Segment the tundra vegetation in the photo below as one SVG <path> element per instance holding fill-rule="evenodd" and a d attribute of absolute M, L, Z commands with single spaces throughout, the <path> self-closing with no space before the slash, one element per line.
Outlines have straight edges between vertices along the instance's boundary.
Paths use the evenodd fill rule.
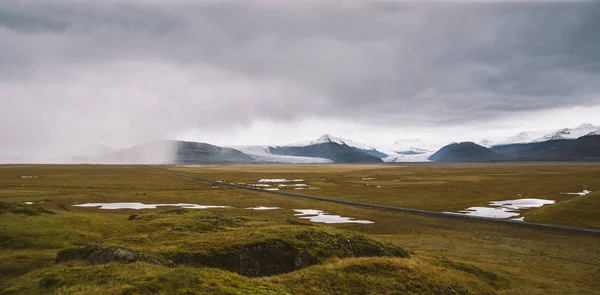
<path fill-rule="evenodd" d="M 311 190 L 296 190 L 297 186 L 281 186 L 276 182 L 268 184 L 275 188 L 325 197 L 438 211 L 455 211 L 496 201 L 523 198 L 539 198 L 555 200 L 557 204 L 521 211 L 526 221 L 600 229 L 600 165 L 563 163 L 435 165 L 431 164 L 395 165 L 259 165 L 237 166 L 165 166 L 152 169 L 136 166 L 52 165 L 0 165 L 0 294 L 405 294 L 591 294 L 600 292 L 600 235 L 554 229 L 440 216 L 428 216 L 291 197 L 206 183 L 160 172 L 169 171 L 233 183 L 257 184 L 260 179 L 301 179 Z M 79 203 L 139 202 L 149 204 L 190 204 L 228 206 L 232 208 L 194 209 L 168 206 L 141 210 L 124 209 L 110 210 L 73 206 Z M 314 209 L 337 215 L 375 222 L 371 224 L 330 224 L 312 223 L 295 215 L 294 209 Z M 560 194 L 566 192 L 580 192 L 585 189 L 592 192 L 586 195 Z M 271 210 L 249 210 L 260 206 L 280 208 Z"/>

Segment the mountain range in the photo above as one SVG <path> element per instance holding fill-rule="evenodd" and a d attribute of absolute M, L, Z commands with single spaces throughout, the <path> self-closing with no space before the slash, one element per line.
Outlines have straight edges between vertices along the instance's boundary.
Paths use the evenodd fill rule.
<path fill-rule="evenodd" d="M 427 143 L 419 139 L 408 139 L 398 140 L 392 145 L 380 148 L 327 134 L 316 139 L 279 146 L 258 145 L 254 146 L 236 146 L 222 147 L 205 143 L 169 140 L 155 141 L 116 151 L 108 149 L 94 148 L 94 152 L 104 152 L 104 154 L 76 158 L 78 162 L 95 163 L 109 163 L 130 164 L 134 163 L 153 164 L 230 164 L 273 163 L 301 164 L 318 163 L 372 163 L 395 162 L 473 162 L 538 160 L 542 161 L 555 160 L 573 161 L 571 160 L 593 161 L 600 160 L 600 128 L 590 124 L 583 124 L 574 128 L 568 128 L 547 132 L 522 132 L 500 141 L 482 140 L 479 144 L 471 142 L 453 143 L 442 147 Z"/>

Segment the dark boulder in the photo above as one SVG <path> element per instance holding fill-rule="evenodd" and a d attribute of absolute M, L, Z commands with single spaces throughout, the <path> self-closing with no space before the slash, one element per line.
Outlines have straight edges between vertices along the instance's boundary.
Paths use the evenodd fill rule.
<path fill-rule="evenodd" d="M 132 263 L 140 261 L 158 265 L 162 265 L 163 263 L 157 259 L 146 254 L 121 247 L 116 246 L 112 246 L 104 248 L 97 244 L 92 244 L 87 246 L 62 250 L 57 254 L 56 261 L 57 263 L 61 263 L 76 260 L 82 260 L 92 264 L 105 264 L 114 262 L 121 263 Z"/>

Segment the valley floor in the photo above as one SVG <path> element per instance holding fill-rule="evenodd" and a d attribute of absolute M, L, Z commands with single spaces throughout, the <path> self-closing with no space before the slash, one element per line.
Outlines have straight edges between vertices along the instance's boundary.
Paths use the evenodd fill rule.
<path fill-rule="evenodd" d="M 477 220 L 427 216 L 289 197 L 210 184 L 135 166 L 53 165 L 14 165 L 0 167 L 0 294 L 42 294 L 53 292 L 60 294 L 211 294 L 403 294 L 599 294 L 600 260 L 600 236 L 563 230 L 533 228 L 518 224 L 501 224 Z M 437 211 L 456 211 L 475 206 L 486 206 L 489 202 L 522 198 L 552 199 L 557 203 L 520 212 L 526 221 L 600 229 L 600 165 L 556 163 L 505 164 L 438 165 L 432 164 L 388 165 L 259 165 L 237 166 L 168 166 L 159 168 L 199 177 L 287 191 L 333 198 Z M 295 210 L 321 210 L 329 215 L 373 222 L 331 224 L 313 223 Z M 146 205 L 174 205 L 137 210 L 74 206 L 87 203 L 142 203 Z M 560 194 L 588 190 L 590 194 Z M 194 209 L 201 206 L 222 206 L 210 209 Z M 269 210 L 253 210 L 266 206 Z"/>

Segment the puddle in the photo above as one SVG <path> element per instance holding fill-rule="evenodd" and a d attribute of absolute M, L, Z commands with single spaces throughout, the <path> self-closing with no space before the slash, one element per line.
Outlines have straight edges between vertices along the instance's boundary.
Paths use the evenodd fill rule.
<path fill-rule="evenodd" d="M 309 185 L 305 184 L 278 184 L 279 187 L 306 187 Z"/>
<path fill-rule="evenodd" d="M 361 180 L 365 181 L 370 180 L 375 180 L 375 178 L 362 178 Z"/>
<path fill-rule="evenodd" d="M 294 182 L 301 182 L 305 180 L 303 179 L 294 179 L 290 180 L 286 179 L 261 179 L 257 181 L 260 182 L 266 182 L 277 183 Z"/>
<path fill-rule="evenodd" d="M 37 203 L 38 204 L 42 204 L 46 202 L 42 201 L 36 202 L 26 201 L 28 202 L 23 202 L 23 203 L 28 205 L 32 205 Z"/>
<path fill-rule="evenodd" d="M 526 199 L 522 199 L 499 201 L 493 201 L 489 202 L 489 207 L 472 207 L 456 212 L 446 212 L 444 213 L 461 214 L 471 216 L 506 219 L 510 217 L 510 220 L 524 221 L 524 218 L 520 216 L 519 210 L 523 209 L 538 208 L 543 206 L 556 203 L 552 200 L 539 199 L 527 198 Z"/>
<path fill-rule="evenodd" d="M 479 207 L 472 207 L 456 212 L 447 212 L 450 213 L 456 213 L 471 216 L 485 217 L 492 218 L 500 218 L 504 219 L 518 216 L 521 214 L 513 211 L 507 208 L 501 208 Z"/>
<path fill-rule="evenodd" d="M 326 223 L 330 224 L 341 223 L 352 223 L 367 224 L 371 224 L 375 222 L 366 220 L 358 220 L 351 218 L 347 217 L 343 217 L 339 215 L 330 215 L 325 212 L 320 210 L 308 209 L 295 209 L 293 210 L 298 213 L 293 215 L 303 219 L 307 219 L 312 222 L 319 223 Z"/>
<path fill-rule="evenodd" d="M 282 209 L 279 207 L 269 207 L 259 206 L 257 207 L 252 207 L 246 208 L 244 209 L 253 210 L 273 210 Z"/>
<path fill-rule="evenodd" d="M 232 208 L 229 206 L 219 206 L 191 204 L 177 203 L 179 204 L 155 204 L 133 203 L 88 203 L 84 204 L 71 205 L 78 207 L 99 207 L 99 209 L 109 210 L 122 209 L 136 209 L 134 210 L 143 209 L 155 209 L 158 207 L 167 207 L 165 206 L 180 207 L 186 209 L 203 209 L 226 208 Z"/>
<path fill-rule="evenodd" d="M 562 193 L 561 191 L 561 194 L 566 195 L 577 195 L 584 196 L 592 192 L 588 190 L 583 190 L 582 192 L 574 193 Z"/>
<path fill-rule="evenodd" d="M 500 206 L 504 208 L 520 210 L 518 209 L 525 209 L 542 207 L 543 205 L 554 204 L 556 202 L 552 200 L 538 199 L 529 199 L 524 199 L 511 200 L 501 201 L 496 201 L 490 202 L 490 206 L 496 206 L 494 207 Z"/>

